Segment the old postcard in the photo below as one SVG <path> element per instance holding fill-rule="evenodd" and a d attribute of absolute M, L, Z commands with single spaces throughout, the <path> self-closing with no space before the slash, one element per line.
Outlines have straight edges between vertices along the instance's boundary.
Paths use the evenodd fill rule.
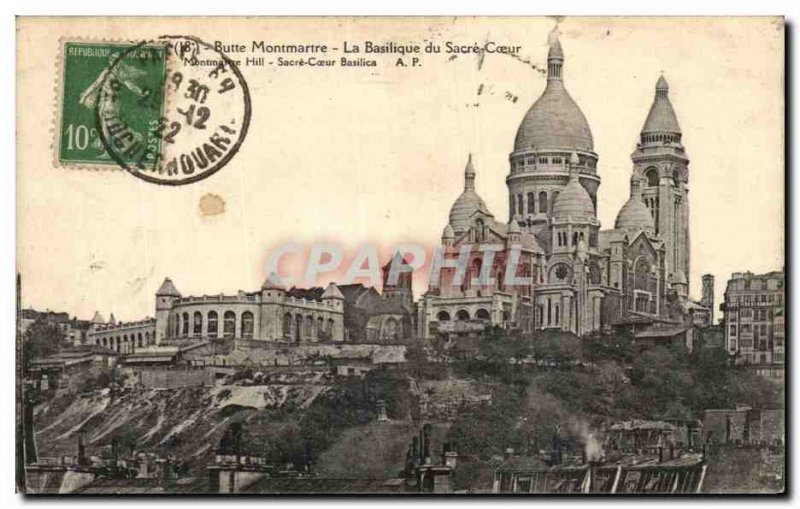
<path fill-rule="evenodd" d="M 126 495 L 147 494 L 533 494 L 636 495 L 775 494 L 785 493 L 784 26 L 783 18 L 531 17 L 175 17 L 20 17 L 17 21 L 17 489 L 26 494 Z"/>

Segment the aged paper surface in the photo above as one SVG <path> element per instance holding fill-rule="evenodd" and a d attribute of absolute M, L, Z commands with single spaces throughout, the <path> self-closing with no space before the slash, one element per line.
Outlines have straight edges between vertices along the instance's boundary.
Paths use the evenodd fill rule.
<path fill-rule="evenodd" d="M 128 494 L 133 493 L 776 493 L 784 490 L 784 24 L 782 18 L 22 18 L 17 23 L 18 486 L 30 493 Z"/>

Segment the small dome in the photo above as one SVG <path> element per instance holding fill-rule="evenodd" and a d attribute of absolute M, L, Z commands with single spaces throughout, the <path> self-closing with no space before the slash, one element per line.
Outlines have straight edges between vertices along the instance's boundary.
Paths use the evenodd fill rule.
<path fill-rule="evenodd" d="M 509 223 L 508 228 L 508 230 L 507 230 L 509 234 L 519 234 L 521 233 L 521 229 L 519 225 L 519 216 L 515 216 Z"/>
<path fill-rule="evenodd" d="M 478 210 L 487 210 L 486 204 L 482 199 L 474 190 L 468 189 L 463 192 L 456 200 L 451 208 L 449 215 L 449 224 L 452 228 L 454 232 L 460 233 L 466 231 L 470 225 L 470 217 Z"/>
<path fill-rule="evenodd" d="M 454 203 L 451 208 L 449 216 L 449 224 L 455 233 L 459 234 L 469 229 L 472 215 L 477 211 L 482 211 L 487 215 L 492 216 L 485 203 L 479 195 L 475 192 L 474 188 L 475 170 L 472 161 L 472 156 L 470 153 L 464 173 L 465 177 L 465 185 L 464 190 Z"/>
<path fill-rule="evenodd" d="M 640 197 L 630 197 L 620 210 L 615 222 L 615 228 L 625 230 L 641 230 L 651 234 L 655 234 L 655 227 L 653 217 Z"/>
<path fill-rule="evenodd" d="M 444 231 L 442 233 L 442 238 L 445 239 L 451 239 L 456 236 L 454 231 L 453 233 L 453 227 L 448 224 L 448 225 L 444 227 Z"/>
<path fill-rule="evenodd" d="M 442 238 L 450 239 L 454 238 L 454 232 L 452 227 L 449 224 L 445 226 L 445 227 L 442 234 Z"/>
<path fill-rule="evenodd" d="M 655 225 L 653 217 L 641 197 L 641 185 L 639 177 L 633 175 L 631 179 L 631 184 L 630 197 L 620 210 L 615 221 L 615 228 L 628 231 L 643 231 L 649 234 L 655 234 Z"/>
<path fill-rule="evenodd" d="M 552 218 L 562 220 L 570 218 L 574 220 L 595 219 L 594 207 L 590 196 L 588 192 L 579 181 L 577 174 L 573 174 L 568 183 L 560 192 L 553 205 L 552 214 Z"/>

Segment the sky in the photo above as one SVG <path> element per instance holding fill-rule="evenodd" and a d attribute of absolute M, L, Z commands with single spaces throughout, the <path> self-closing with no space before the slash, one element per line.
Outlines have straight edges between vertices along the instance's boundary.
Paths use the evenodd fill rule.
<path fill-rule="evenodd" d="M 655 83 L 661 73 L 666 77 L 689 159 L 691 254 L 690 294 L 699 299 L 701 275 L 711 272 L 716 278 L 717 318 L 725 283 L 732 272 L 780 270 L 784 263 L 784 35 L 782 21 L 771 18 L 563 18 L 462 18 L 195 19 L 143 20 L 40 19 L 19 21 L 17 85 L 17 266 L 22 278 L 23 306 L 64 311 L 88 320 L 96 310 L 125 321 L 154 315 L 154 293 L 167 275 L 185 296 L 257 290 L 266 276 L 266 259 L 283 242 L 334 242 L 353 254 L 364 244 L 376 244 L 385 257 L 398 243 L 438 244 L 450 207 L 463 188 L 463 168 L 471 151 L 477 173 L 476 188 L 498 220 L 507 221 L 508 158 L 520 120 L 544 89 L 548 35 L 557 28 L 565 56 L 564 83 L 590 123 L 599 160 L 598 214 L 603 228 L 610 228 L 629 193 L 630 157 L 654 95 Z M 207 179 L 181 187 L 156 186 L 120 171 L 62 168 L 53 162 L 59 62 L 55 57 L 61 36 L 137 40 L 166 33 L 191 33 L 207 41 L 250 44 L 253 39 L 276 44 L 321 43 L 341 48 L 343 41 L 496 43 L 523 46 L 517 57 L 488 53 L 480 63 L 477 55 L 429 55 L 415 68 L 395 68 L 394 57 L 378 57 L 379 68 L 326 68 L 244 67 L 253 105 L 250 130 L 239 153 L 223 169 Z M 202 214 L 201 203 L 213 198 L 217 215 Z M 424 292 L 423 281 L 417 279 L 415 293 Z"/>

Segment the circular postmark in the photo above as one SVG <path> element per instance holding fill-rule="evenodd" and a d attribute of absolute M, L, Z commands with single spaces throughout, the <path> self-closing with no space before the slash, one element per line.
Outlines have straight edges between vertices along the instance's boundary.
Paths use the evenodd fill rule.
<path fill-rule="evenodd" d="M 180 185 L 195 182 L 213 174 L 225 166 L 239 150 L 246 136 L 251 117 L 251 102 L 247 84 L 236 64 L 220 51 L 194 36 L 167 36 L 133 45 L 112 55 L 98 87 L 95 116 L 100 139 L 110 157 L 121 167 L 138 178 L 161 185 Z"/>

